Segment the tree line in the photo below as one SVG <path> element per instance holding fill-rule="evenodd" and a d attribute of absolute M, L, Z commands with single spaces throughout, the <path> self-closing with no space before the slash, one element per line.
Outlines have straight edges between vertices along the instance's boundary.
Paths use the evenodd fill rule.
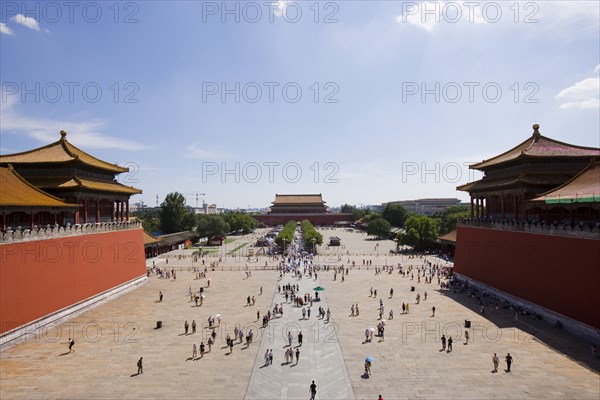
<path fill-rule="evenodd" d="M 431 217 L 424 215 L 411 213 L 402 205 L 395 203 L 387 203 L 382 214 L 368 209 L 360 209 L 345 203 L 341 208 L 342 213 L 351 213 L 354 221 L 366 224 L 367 228 L 367 234 L 379 238 L 393 238 L 397 240 L 399 245 L 407 245 L 419 250 L 426 249 L 434 244 L 438 236 L 443 235 L 455 229 L 458 218 L 469 218 L 470 212 L 468 206 L 452 206 L 445 209 L 443 213 Z M 392 226 L 404 229 L 394 236 L 390 233 Z"/>
<path fill-rule="evenodd" d="M 167 195 L 158 210 L 141 210 L 132 214 L 142 221 L 142 225 L 145 230 L 149 232 L 158 232 L 165 234 L 195 230 L 200 237 L 206 237 L 225 236 L 231 233 L 239 233 L 246 234 L 251 232 L 259 225 L 258 221 L 247 214 L 243 213 L 227 212 L 229 213 L 208 215 L 202 214 L 195 214 L 186 207 L 186 201 L 184 196 L 178 192 L 174 192 Z"/>

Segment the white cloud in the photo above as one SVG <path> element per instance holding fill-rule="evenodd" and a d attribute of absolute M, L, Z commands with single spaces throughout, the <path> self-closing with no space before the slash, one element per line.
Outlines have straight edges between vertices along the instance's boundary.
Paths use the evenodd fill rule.
<path fill-rule="evenodd" d="M 587 78 L 580 81 L 571 86 L 560 91 L 556 96 L 556 98 L 564 102 L 558 107 L 561 109 L 594 109 L 600 107 L 600 78 L 595 77 L 593 78 Z"/>
<path fill-rule="evenodd" d="M 35 19 L 21 14 L 18 14 L 11 18 L 12 22 L 13 21 L 28 28 L 33 30 L 40 31 L 40 28 L 38 23 Z"/>
<path fill-rule="evenodd" d="M 279 16 L 277 17 L 282 17 L 287 4 L 290 2 L 285 0 L 281 0 L 279 1 L 271 3 L 274 5 L 273 10 L 274 15 Z"/>
<path fill-rule="evenodd" d="M 13 35 L 14 35 L 14 33 L 5 23 L 1 22 L 0 23 L 0 34 Z"/>
<path fill-rule="evenodd" d="M 480 7 L 478 3 L 472 2 L 461 2 L 453 1 L 449 2 L 439 1 L 423 1 L 418 3 L 415 2 L 403 3 L 403 14 L 396 17 L 396 22 L 402 24 L 407 23 L 413 26 L 431 33 L 435 27 L 441 24 L 453 24 L 460 23 L 481 24 L 486 22 Z"/>
<path fill-rule="evenodd" d="M 191 144 L 187 146 L 186 151 L 185 157 L 189 158 L 200 159 L 218 159 L 231 158 L 231 154 L 226 153 L 217 151 L 206 150 L 208 149 L 204 148 L 205 143 L 197 142 Z"/>
<path fill-rule="evenodd" d="M 402 2 L 402 14 L 395 17 L 396 23 L 408 25 L 418 28 L 430 33 L 441 26 L 462 25 L 476 25 L 494 27 L 501 25 L 512 28 L 517 26 L 548 34 L 570 40 L 577 37 L 593 35 L 597 36 L 600 25 L 600 12 L 596 2 L 590 1 L 552 1 L 530 2 L 484 2 L 441 0 Z"/>
<path fill-rule="evenodd" d="M 600 64 L 598 64 L 595 68 L 593 72 L 594 73 L 599 73 L 600 71 Z"/>
<path fill-rule="evenodd" d="M 101 119 L 94 119 L 86 121 L 63 121 L 55 119 L 32 117 L 20 114 L 16 109 L 17 103 L 16 98 L 7 96 L 0 104 L 0 118 L 1 134 L 7 134 L 11 133 L 21 134 L 35 139 L 44 145 L 55 141 L 59 138 L 58 131 L 63 130 L 68 132 L 71 143 L 83 149 L 115 149 L 133 151 L 146 150 L 148 146 L 131 140 L 106 134 L 105 129 L 107 122 Z"/>
<path fill-rule="evenodd" d="M 571 109 L 575 108 L 580 109 L 596 109 L 600 108 L 600 99 L 596 98 L 592 98 L 586 100 L 575 102 L 570 102 L 564 103 L 559 106 L 560 109 Z"/>

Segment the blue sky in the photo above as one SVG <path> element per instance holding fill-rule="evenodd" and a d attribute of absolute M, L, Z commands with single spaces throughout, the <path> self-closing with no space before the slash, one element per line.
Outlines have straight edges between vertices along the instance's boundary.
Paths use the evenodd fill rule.
<path fill-rule="evenodd" d="M 102 159 L 131 167 L 131 173 L 120 175 L 119 181 L 141 188 L 144 193 L 131 199 L 153 205 L 171 191 L 206 193 L 204 201 L 231 208 L 267 207 L 278 193 L 322 193 L 327 204 L 375 204 L 395 200 L 428 197 L 468 197 L 454 187 L 480 177 L 465 166 L 500 153 L 530 137 L 535 122 L 545 136 L 579 145 L 600 147 L 599 1 L 461 2 L 340 1 L 262 2 L 36 2 L 6 1 L 1 4 L 0 47 L 1 98 L 0 147 L 2 154 L 28 150 L 57 140 L 61 129 L 67 130 L 69 142 Z M 189 205 L 195 205 L 195 196 L 189 195 Z"/>

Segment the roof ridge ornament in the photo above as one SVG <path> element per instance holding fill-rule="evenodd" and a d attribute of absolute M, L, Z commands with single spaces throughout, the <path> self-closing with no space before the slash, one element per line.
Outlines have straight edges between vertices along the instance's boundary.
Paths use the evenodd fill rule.
<path fill-rule="evenodd" d="M 65 130 L 61 130 L 60 132 L 61 138 L 61 140 L 66 140 L 67 132 Z"/>
<path fill-rule="evenodd" d="M 535 123 L 532 127 L 534 131 L 533 134 L 534 140 L 537 141 L 539 139 L 541 135 L 539 131 L 539 124 Z"/>

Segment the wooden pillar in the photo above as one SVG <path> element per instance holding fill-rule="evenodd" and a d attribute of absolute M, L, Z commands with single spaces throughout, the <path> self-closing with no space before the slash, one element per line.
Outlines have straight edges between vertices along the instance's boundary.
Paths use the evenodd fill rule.
<path fill-rule="evenodd" d="M 5 231 L 7 230 L 7 223 L 6 212 L 3 212 L 2 215 L 2 230 Z"/>
<path fill-rule="evenodd" d="M 125 209 L 126 214 L 125 218 L 128 222 L 129 218 L 129 204 L 127 199 L 125 203 L 126 209 Z"/>
<path fill-rule="evenodd" d="M 501 211 L 502 219 L 505 219 L 505 198 L 503 194 L 500 198 L 501 200 Z"/>
<path fill-rule="evenodd" d="M 474 218 L 474 203 L 473 199 L 474 201 L 472 194 L 470 197 L 470 207 L 471 205 L 470 212 L 471 210 L 470 214 L 471 218 Z"/>
<path fill-rule="evenodd" d="M 125 202 L 121 201 L 120 210 L 120 221 L 124 221 L 124 203 Z"/>
<path fill-rule="evenodd" d="M 573 225 L 574 223 L 574 216 L 573 205 L 571 204 L 569 212 L 570 216 L 570 224 Z"/>
<path fill-rule="evenodd" d="M 33 230 L 34 226 L 34 213 L 32 209 L 30 212 L 30 229 Z"/>
<path fill-rule="evenodd" d="M 485 198 L 485 204 L 484 206 L 485 210 L 485 214 L 486 218 L 489 218 L 489 198 L 487 195 Z"/>
<path fill-rule="evenodd" d="M 513 218 L 516 220 L 518 220 L 518 199 L 516 194 L 513 198 L 514 202 L 513 211 Z"/>
<path fill-rule="evenodd" d="M 101 199 L 97 198 L 95 204 L 96 202 L 96 223 L 99 223 L 100 221 L 100 200 Z"/>
<path fill-rule="evenodd" d="M 84 223 L 88 223 L 88 202 L 87 197 L 84 197 L 83 203 L 84 213 Z"/>
<path fill-rule="evenodd" d="M 111 217 L 110 221 L 113 222 L 115 218 L 114 219 L 115 213 L 115 201 L 113 200 L 111 200 Z"/>

